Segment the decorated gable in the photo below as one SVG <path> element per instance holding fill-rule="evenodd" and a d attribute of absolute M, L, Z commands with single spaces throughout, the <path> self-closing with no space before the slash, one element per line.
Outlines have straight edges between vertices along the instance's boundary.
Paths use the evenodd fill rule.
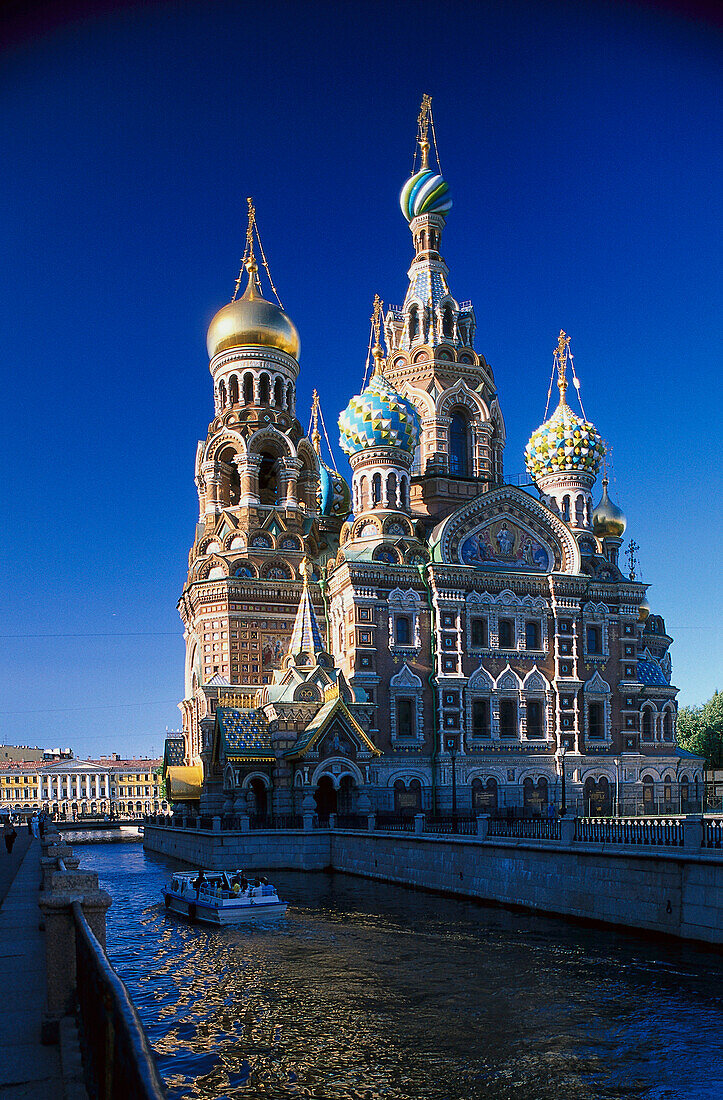
<path fill-rule="evenodd" d="M 553 572 L 580 573 L 580 552 L 572 533 L 565 523 L 544 505 L 516 487 L 503 486 L 478 497 L 443 521 L 434 532 L 433 557 L 435 561 L 471 566 L 479 570 L 498 572 L 547 573 Z"/>

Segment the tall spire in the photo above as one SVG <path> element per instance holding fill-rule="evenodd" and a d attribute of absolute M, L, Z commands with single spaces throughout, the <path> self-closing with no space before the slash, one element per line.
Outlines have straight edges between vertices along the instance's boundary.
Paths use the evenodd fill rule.
<path fill-rule="evenodd" d="M 430 147 L 428 139 L 428 132 L 431 115 L 431 96 L 424 94 L 422 98 L 418 120 L 418 141 L 421 153 L 421 170 L 425 171 L 429 169 L 429 153 Z"/>
<path fill-rule="evenodd" d="M 554 352 L 554 358 L 557 369 L 558 377 L 557 383 L 560 395 L 560 405 L 566 405 L 566 391 L 568 383 L 566 377 L 566 369 L 569 352 L 570 337 L 561 329 L 559 334 L 557 346 Z"/>
<path fill-rule="evenodd" d="M 312 568 L 309 558 L 303 558 L 299 570 L 303 579 L 303 589 L 293 628 L 288 651 L 288 655 L 296 659 L 305 655 L 314 658 L 319 654 L 325 652 L 321 634 L 308 590 L 309 578 Z"/>
<path fill-rule="evenodd" d="M 383 375 L 384 356 L 381 345 L 380 333 L 381 331 L 381 319 L 383 303 L 378 294 L 375 294 L 373 306 L 373 313 L 370 319 L 373 327 L 374 339 L 374 345 L 372 350 L 372 354 L 374 359 L 374 368 L 372 373 L 372 377 L 376 375 Z"/>
<path fill-rule="evenodd" d="M 312 424 L 311 442 L 316 454 L 320 456 L 321 452 L 321 436 L 318 425 L 319 415 L 319 395 L 315 388 L 312 395 L 312 408 L 311 412 Z"/>
<path fill-rule="evenodd" d="M 236 301 L 245 269 L 248 275 L 247 285 L 241 297 L 247 301 L 263 298 L 255 253 L 255 242 L 257 243 L 266 274 L 273 293 L 279 305 L 283 310 L 283 305 L 274 284 L 261 240 L 256 219 L 256 210 L 252 197 L 247 197 L 247 224 L 245 246 L 238 277 L 236 281 L 232 302 Z"/>

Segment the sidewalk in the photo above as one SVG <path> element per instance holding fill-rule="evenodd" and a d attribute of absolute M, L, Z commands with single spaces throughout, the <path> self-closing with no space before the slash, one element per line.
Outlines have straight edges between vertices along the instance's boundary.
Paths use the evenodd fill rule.
<path fill-rule="evenodd" d="M 38 894 L 40 879 L 40 841 L 19 836 L 11 856 L 0 850 L 0 874 L 0 896 L 8 890 L 0 906 L 0 972 L 3 982 L 3 1010 L 0 1014 L 0 1100 L 62 1100 L 63 1092 L 59 1046 L 43 1046 L 40 1041 L 41 1020 L 46 998 L 46 972 L 44 934 L 39 930 Z M 10 861 L 18 861 L 17 873 L 10 879 L 15 866 Z"/>

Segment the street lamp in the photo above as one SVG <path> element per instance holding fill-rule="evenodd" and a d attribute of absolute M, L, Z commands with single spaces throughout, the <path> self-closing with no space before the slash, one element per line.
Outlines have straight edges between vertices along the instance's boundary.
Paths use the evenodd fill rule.
<path fill-rule="evenodd" d="M 566 815 L 566 782 L 565 759 L 567 748 L 567 743 L 562 738 L 560 749 L 561 777 L 561 799 L 560 816 L 563 817 Z"/>
<path fill-rule="evenodd" d="M 452 771 L 452 813 L 455 818 L 457 811 L 456 790 L 456 751 L 457 745 L 456 738 L 447 738 L 447 748 L 451 755 Z"/>

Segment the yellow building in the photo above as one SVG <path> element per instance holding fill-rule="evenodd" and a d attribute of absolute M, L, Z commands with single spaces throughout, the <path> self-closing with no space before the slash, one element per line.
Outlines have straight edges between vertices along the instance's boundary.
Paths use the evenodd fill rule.
<path fill-rule="evenodd" d="M 161 761 L 156 759 L 122 759 L 116 753 L 113 757 L 97 760 L 80 760 L 73 758 L 54 761 L 0 761 L 0 814 L 25 815 L 34 810 L 44 810 L 65 819 L 102 816 L 135 818 L 147 813 L 165 812 L 169 807 L 162 795 Z"/>

